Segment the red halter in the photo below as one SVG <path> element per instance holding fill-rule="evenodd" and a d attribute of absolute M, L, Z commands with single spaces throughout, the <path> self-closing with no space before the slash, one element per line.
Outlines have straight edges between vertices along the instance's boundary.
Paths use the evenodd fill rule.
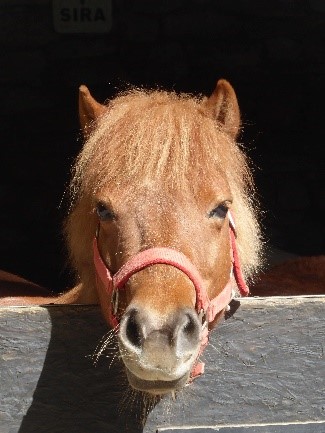
<path fill-rule="evenodd" d="M 126 262 L 113 276 L 105 264 L 100 255 L 98 247 L 97 236 L 95 237 L 93 242 L 94 262 L 97 274 L 111 299 L 112 305 L 108 318 L 110 325 L 114 328 L 118 326 L 119 322 L 116 316 L 118 308 L 118 290 L 123 289 L 131 276 L 145 268 L 157 264 L 165 264 L 173 266 L 182 271 L 192 282 L 195 288 L 196 294 L 196 310 L 198 314 L 205 318 L 202 328 L 201 346 L 198 356 L 199 357 L 208 343 L 208 323 L 211 323 L 219 312 L 226 308 L 233 296 L 232 281 L 232 274 L 233 272 L 239 291 L 242 296 L 248 296 L 249 290 L 244 280 L 241 269 L 236 244 L 236 235 L 234 222 L 230 212 L 228 212 L 229 222 L 229 231 L 231 247 L 232 267 L 232 271 L 228 282 L 222 291 L 210 301 L 202 278 L 199 272 L 192 262 L 182 253 L 176 250 L 170 248 L 162 247 L 151 248 L 140 252 Z M 196 363 L 191 373 L 191 378 L 195 378 L 204 372 L 204 363 Z"/>

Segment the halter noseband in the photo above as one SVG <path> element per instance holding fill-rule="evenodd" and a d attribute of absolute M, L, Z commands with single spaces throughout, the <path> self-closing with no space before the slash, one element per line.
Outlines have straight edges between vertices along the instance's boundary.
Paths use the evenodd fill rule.
<path fill-rule="evenodd" d="M 166 264 L 175 267 L 184 273 L 193 283 L 196 293 L 196 304 L 195 308 L 198 315 L 203 319 L 201 345 L 199 352 L 198 359 L 208 343 L 208 323 L 211 323 L 219 312 L 226 308 L 233 296 L 232 281 L 232 275 L 234 275 L 239 291 L 242 296 L 248 296 L 249 290 L 244 280 L 241 269 L 236 244 L 236 234 L 234 222 L 231 214 L 228 210 L 230 243 L 231 247 L 232 269 L 229 280 L 224 288 L 216 297 L 210 301 L 202 278 L 199 272 L 192 262 L 182 253 L 171 248 L 161 247 L 151 248 L 140 252 L 127 261 L 113 276 L 100 255 L 96 235 L 93 242 L 94 263 L 97 275 L 111 298 L 112 307 L 109 312 L 108 320 L 112 328 L 118 327 L 119 322 L 117 317 L 118 305 L 118 296 L 119 290 L 124 288 L 131 276 L 147 267 L 157 264 Z M 192 379 L 200 375 L 204 372 L 204 364 L 197 362 L 192 370 L 191 375 Z"/>

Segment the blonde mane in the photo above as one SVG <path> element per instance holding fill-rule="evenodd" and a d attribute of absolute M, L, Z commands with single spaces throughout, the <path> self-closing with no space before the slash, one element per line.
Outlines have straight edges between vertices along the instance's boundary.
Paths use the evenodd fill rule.
<path fill-rule="evenodd" d="M 74 209 L 68 218 L 66 229 L 72 260 L 79 275 L 85 273 L 81 269 L 89 259 L 81 250 L 81 238 L 77 239 L 75 233 L 79 229 L 86 239 L 83 243 L 90 243 L 95 230 L 93 218 L 87 219 L 93 212 L 92 196 L 104 186 L 127 186 L 150 179 L 180 189 L 186 185 L 195 189 L 195 180 L 198 175 L 204 176 L 206 182 L 212 182 L 217 170 L 222 171 L 227 178 L 233 197 L 233 210 L 236 220 L 238 247 L 241 262 L 246 277 L 252 277 L 260 262 L 261 243 L 259 227 L 257 223 L 253 184 L 246 157 L 240 148 L 215 120 L 205 107 L 207 98 L 161 91 L 145 91 L 136 89 L 121 94 L 107 103 L 106 108 L 92 129 L 75 163 L 70 190 Z M 81 215 L 80 208 L 87 209 L 87 214 Z M 91 247 L 84 244 L 83 247 L 91 251 Z"/>

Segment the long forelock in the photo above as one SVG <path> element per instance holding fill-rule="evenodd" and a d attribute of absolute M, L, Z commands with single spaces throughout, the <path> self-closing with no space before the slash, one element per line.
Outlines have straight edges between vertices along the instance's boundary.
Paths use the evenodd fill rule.
<path fill-rule="evenodd" d="M 115 187 L 150 182 L 158 182 L 177 188 L 194 185 L 197 176 L 204 176 L 206 182 L 211 182 L 217 170 L 222 170 L 226 175 L 234 200 L 234 212 L 237 219 L 239 251 L 247 276 L 251 276 L 259 261 L 260 237 L 258 225 L 256 221 L 254 195 L 250 172 L 244 154 L 238 146 L 204 110 L 204 98 L 165 92 L 132 90 L 117 97 L 107 104 L 107 109 L 101 117 L 78 157 L 74 169 L 74 174 L 71 184 L 71 192 L 72 200 L 77 201 L 85 194 L 90 195 L 96 194 L 100 189 L 111 185 Z"/>

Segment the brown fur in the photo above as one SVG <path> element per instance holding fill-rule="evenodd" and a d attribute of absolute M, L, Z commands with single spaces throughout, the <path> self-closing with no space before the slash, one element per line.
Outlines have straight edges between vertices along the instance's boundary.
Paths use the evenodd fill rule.
<path fill-rule="evenodd" d="M 4 306 L 9 305 L 28 305 L 30 297 L 37 303 L 44 303 L 44 299 L 47 299 L 52 296 L 52 293 L 47 289 L 16 275 L 0 270 L 0 299 L 0 305 Z"/>
<path fill-rule="evenodd" d="M 318 295 L 325 294 L 325 255 L 320 256 L 308 257 L 300 257 L 295 259 L 289 260 L 272 267 L 259 275 L 255 283 L 251 288 L 251 294 L 254 296 L 281 296 L 304 295 Z"/>

